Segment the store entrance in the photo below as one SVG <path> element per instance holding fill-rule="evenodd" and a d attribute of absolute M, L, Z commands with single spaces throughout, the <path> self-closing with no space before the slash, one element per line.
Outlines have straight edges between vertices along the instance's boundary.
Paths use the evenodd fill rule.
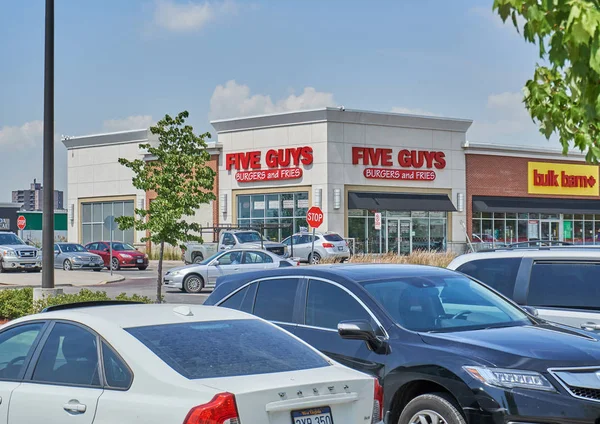
<path fill-rule="evenodd" d="M 540 229 L 541 240 L 560 240 L 560 220 L 542 220 L 540 223 L 541 228 Z"/>
<path fill-rule="evenodd" d="M 392 253 L 404 255 L 410 254 L 412 251 L 412 227 L 410 219 L 401 219 L 387 218 L 386 223 L 387 234 L 386 241 L 386 251 Z"/>

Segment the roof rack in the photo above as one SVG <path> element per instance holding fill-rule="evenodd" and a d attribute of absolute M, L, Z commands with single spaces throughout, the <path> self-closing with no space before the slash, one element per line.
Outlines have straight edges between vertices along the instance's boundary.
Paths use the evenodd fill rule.
<path fill-rule="evenodd" d="M 51 306 L 44 308 L 41 312 L 43 313 L 64 310 L 74 309 L 88 307 L 106 306 L 125 305 L 136 305 L 145 304 L 142 302 L 130 301 L 108 300 L 103 301 L 88 301 L 71 303 Z"/>

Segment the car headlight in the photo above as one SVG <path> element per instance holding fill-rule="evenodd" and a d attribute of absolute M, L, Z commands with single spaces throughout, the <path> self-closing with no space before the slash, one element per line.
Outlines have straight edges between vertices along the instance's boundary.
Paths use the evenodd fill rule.
<path fill-rule="evenodd" d="M 167 271 L 167 275 L 172 276 L 177 276 L 182 274 L 182 271 L 169 271 L 168 273 Z"/>
<path fill-rule="evenodd" d="M 3 256 L 8 257 L 16 257 L 16 252 L 12 250 L 3 250 L 2 253 Z"/>
<path fill-rule="evenodd" d="M 125 259 L 131 259 L 132 257 L 131 255 L 127 254 L 121 254 L 121 257 Z"/>
<path fill-rule="evenodd" d="M 488 385 L 505 388 L 520 388 L 550 391 L 555 391 L 555 389 L 549 381 L 544 376 L 539 373 L 531 371 L 480 367 L 465 366 L 464 368 L 472 377 L 481 382 Z"/>

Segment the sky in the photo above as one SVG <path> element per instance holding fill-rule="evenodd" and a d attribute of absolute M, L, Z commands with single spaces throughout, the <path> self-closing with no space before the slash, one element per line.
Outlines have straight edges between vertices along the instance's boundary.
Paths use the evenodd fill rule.
<path fill-rule="evenodd" d="M 474 123 L 467 135 L 469 141 L 530 146 L 558 149 L 558 142 L 548 142 L 537 131 L 522 103 L 522 87 L 533 74 L 538 49 L 521 38 L 510 23 L 504 24 L 492 11 L 492 0 L 329 0 L 244 1 L 240 0 L 109 0 L 97 1 L 55 0 L 55 189 L 67 190 L 66 150 L 60 140 L 63 135 L 71 136 L 145 128 L 165 115 L 189 110 L 190 122 L 198 133 L 215 131 L 209 124 L 212 119 L 341 105 L 345 108 L 472 119 Z M 0 202 L 9 202 L 12 190 L 28 188 L 33 179 L 42 180 L 44 0 L 1 0 L 0 11 Z"/>

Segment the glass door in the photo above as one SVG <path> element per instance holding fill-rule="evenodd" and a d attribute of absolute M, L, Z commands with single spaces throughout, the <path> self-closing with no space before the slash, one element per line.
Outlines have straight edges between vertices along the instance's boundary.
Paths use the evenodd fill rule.
<path fill-rule="evenodd" d="M 560 221 L 541 221 L 541 240 L 560 240 Z"/>
<path fill-rule="evenodd" d="M 386 223 L 387 234 L 385 248 L 386 248 L 386 252 L 398 254 L 400 245 L 399 228 L 399 220 L 387 218 Z"/>
<path fill-rule="evenodd" d="M 409 255 L 412 251 L 412 229 L 411 220 L 400 220 L 399 226 L 400 228 L 399 253 L 402 255 Z"/>

